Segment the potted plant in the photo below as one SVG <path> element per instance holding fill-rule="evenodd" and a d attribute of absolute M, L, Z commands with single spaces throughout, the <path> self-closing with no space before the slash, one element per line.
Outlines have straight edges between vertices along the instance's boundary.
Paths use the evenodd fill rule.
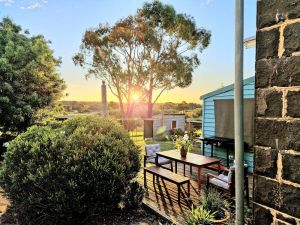
<path fill-rule="evenodd" d="M 209 211 L 208 211 L 202 206 L 196 207 L 192 206 L 192 208 L 190 212 L 183 214 L 183 218 L 184 222 L 185 225 L 213 225 L 214 214 L 216 213 Z"/>
<path fill-rule="evenodd" d="M 176 138 L 176 142 L 175 143 L 177 148 L 180 152 L 182 157 L 185 158 L 187 154 L 187 152 L 191 151 L 193 146 L 193 144 L 192 140 L 190 140 L 188 135 L 186 134 L 182 137 L 180 136 Z"/>
<path fill-rule="evenodd" d="M 216 225 L 218 225 L 225 224 L 230 218 L 230 205 L 228 201 L 226 199 L 221 193 L 214 189 L 211 188 L 204 191 L 206 192 L 201 196 L 199 200 L 199 204 L 206 210 L 209 211 L 214 212 L 214 217 L 212 223 Z"/>

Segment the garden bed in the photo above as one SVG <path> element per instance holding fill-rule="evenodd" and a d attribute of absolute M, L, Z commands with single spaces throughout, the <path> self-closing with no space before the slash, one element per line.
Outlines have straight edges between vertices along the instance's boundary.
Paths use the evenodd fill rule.
<path fill-rule="evenodd" d="M 119 212 L 112 214 L 95 218 L 95 223 L 93 224 L 100 225 L 154 225 L 165 224 L 168 222 L 162 218 L 158 215 L 147 208 L 143 207 L 137 210 L 124 212 Z M 0 224 L 3 225 L 19 225 L 21 224 L 17 222 L 13 213 L 10 209 L 5 214 L 0 217 Z"/>

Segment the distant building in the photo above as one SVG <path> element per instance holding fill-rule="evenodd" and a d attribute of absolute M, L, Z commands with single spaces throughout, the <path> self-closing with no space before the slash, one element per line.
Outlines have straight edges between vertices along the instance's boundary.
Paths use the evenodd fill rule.
<path fill-rule="evenodd" d="M 159 133 L 159 129 L 162 127 L 164 127 L 165 131 L 167 132 L 172 129 L 180 129 L 183 131 L 185 131 L 185 114 L 160 114 L 162 115 L 157 115 L 153 116 L 153 129 L 154 137 L 157 132 Z"/>
<path fill-rule="evenodd" d="M 197 129 L 202 129 L 202 117 L 198 118 L 190 118 L 186 120 L 186 127 L 188 130 Z"/>
<path fill-rule="evenodd" d="M 144 122 L 144 137 L 147 138 L 154 138 L 158 136 L 163 132 L 167 132 L 171 130 L 172 129 L 180 129 L 185 132 L 185 114 L 173 114 L 165 113 L 167 114 L 162 114 L 153 116 L 151 119 L 145 119 Z"/>

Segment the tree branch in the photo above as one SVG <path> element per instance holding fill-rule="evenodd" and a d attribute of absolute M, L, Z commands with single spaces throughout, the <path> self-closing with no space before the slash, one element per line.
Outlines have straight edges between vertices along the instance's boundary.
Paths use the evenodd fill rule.
<path fill-rule="evenodd" d="M 166 87 L 162 89 L 156 98 L 153 102 L 153 106 L 155 104 L 163 92 L 169 88 Z"/>

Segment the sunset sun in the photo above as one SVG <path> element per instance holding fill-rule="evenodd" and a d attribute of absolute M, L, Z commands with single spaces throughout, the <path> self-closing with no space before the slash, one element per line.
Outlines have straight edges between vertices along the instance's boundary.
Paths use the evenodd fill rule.
<path fill-rule="evenodd" d="M 133 97 L 133 99 L 135 102 L 139 100 L 139 96 L 136 94 L 134 94 Z"/>

